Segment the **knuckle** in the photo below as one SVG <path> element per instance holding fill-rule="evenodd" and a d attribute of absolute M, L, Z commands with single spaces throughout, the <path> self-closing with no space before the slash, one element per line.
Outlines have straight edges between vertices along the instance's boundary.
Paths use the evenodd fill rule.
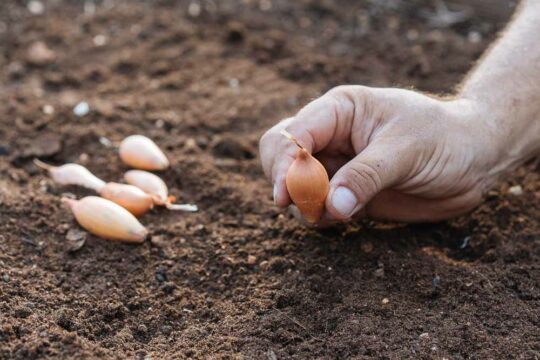
<path fill-rule="evenodd" d="M 374 95 L 371 88 L 359 85 L 341 85 L 332 89 L 327 93 L 328 97 L 333 103 L 336 113 L 346 110 L 347 107 L 352 107 L 354 110 L 355 117 L 362 119 L 366 117 L 364 116 L 372 111 Z"/>
<path fill-rule="evenodd" d="M 277 127 L 273 127 L 265 132 L 261 137 L 259 141 L 259 148 L 261 152 L 262 153 L 266 148 L 271 147 L 275 144 L 278 138 L 279 132 L 276 128 Z"/>
<path fill-rule="evenodd" d="M 383 183 L 378 171 L 372 166 L 368 164 L 356 164 L 350 167 L 345 173 L 345 177 L 350 184 L 351 187 L 356 190 L 356 192 L 364 195 L 373 194 L 377 193 L 382 190 Z"/>
<path fill-rule="evenodd" d="M 335 87 L 334 87 L 327 92 L 327 95 L 334 96 L 342 96 L 346 94 L 350 93 L 351 89 L 354 86 L 348 85 L 340 85 Z"/>
<path fill-rule="evenodd" d="M 328 92 L 325 96 L 329 108 L 332 109 L 336 119 L 341 119 L 343 116 L 343 114 L 348 114 L 353 113 L 356 107 L 351 90 L 351 86 L 342 85 L 334 88 Z"/>

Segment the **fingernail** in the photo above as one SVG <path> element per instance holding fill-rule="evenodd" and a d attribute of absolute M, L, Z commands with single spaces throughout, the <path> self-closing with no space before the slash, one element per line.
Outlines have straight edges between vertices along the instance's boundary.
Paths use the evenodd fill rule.
<path fill-rule="evenodd" d="M 358 205 L 358 201 L 356 197 L 352 191 L 345 187 L 338 187 L 334 192 L 332 196 L 332 204 L 336 211 L 340 213 L 344 217 L 348 217 L 352 216 Z"/>
<path fill-rule="evenodd" d="M 277 195 L 278 191 L 277 184 L 274 184 L 273 189 L 273 200 L 275 205 L 277 205 Z"/>

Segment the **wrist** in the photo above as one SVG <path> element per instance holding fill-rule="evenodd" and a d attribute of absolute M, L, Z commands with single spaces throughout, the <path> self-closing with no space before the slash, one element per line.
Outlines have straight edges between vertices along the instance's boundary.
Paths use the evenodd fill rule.
<path fill-rule="evenodd" d="M 469 98 L 461 96 L 449 102 L 454 113 L 459 113 L 459 118 L 464 129 L 469 132 L 475 144 L 471 146 L 471 151 L 476 151 L 480 167 L 486 172 L 487 182 L 492 183 L 501 175 L 515 168 L 540 151 L 540 108 L 533 99 L 528 99 L 526 104 L 521 100 L 508 97 L 496 102 L 478 97 Z"/>

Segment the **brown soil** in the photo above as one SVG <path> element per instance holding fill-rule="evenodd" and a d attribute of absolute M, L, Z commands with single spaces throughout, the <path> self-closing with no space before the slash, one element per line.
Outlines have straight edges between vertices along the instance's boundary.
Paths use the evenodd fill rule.
<path fill-rule="evenodd" d="M 448 27 L 437 20 L 435 1 L 267 0 L 202 1 L 201 13 L 186 1 L 98 1 L 95 14 L 83 14 L 82 1 L 48 1 L 44 16 L 30 15 L 23 1 L 0 1 L 0 358 L 136 358 L 141 359 L 221 357 L 246 358 L 536 358 L 540 357 L 540 170 L 537 162 L 526 165 L 488 194 L 484 204 L 471 215 L 453 221 L 427 225 L 402 225 L 367 221 L 317 232 L 304 227 L 272 206 L 270 187 L 263 177 L 257 158 L 257 140 L 265 129 L 337 83 L 358 83 L 376 86 L 411 86 L 441 94 L 457 84 L 513 12 L 505 1 L 453 1 L 477 12 Z M 175 166 L 162 174 L 179 200 L 198 204 L 202 210 L 197 214 L 174 213 L 159 209 L 141 219 L 152 232 L 152 239 L 139 247 L 109 242 L 89 236 L 81 250 L 74 251 L 65 234 L 79 227 L 58 200 L 61 193 L 88 194 L 85 190 L 57 186 L 30 163 L 34 156 L 53 163 L 80 162 L 104 179 L 119 181 L 126 169 L 113 150 L 100 144 L 101 135 L 116 140 L 137 132 L 153 137 L 167 152 Z M 73 105 L 85 99 L 92 111 L 80 119 L 73 114 Z M 36 54 L 27 52 L 34 41 L 43 41 L 53 52 Z M 510 184 L 523 186 L 522 196 L 508 194 Z M 106 35 L 105 45 L 95 46 L 93 39 L 97 35 Z M 52 104 L 55 114 L 44 114 L 43 106 Z"/>

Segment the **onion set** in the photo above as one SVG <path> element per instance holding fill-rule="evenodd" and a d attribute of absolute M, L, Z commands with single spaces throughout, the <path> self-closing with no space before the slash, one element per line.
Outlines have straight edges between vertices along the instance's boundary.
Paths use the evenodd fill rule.
<path fill-rule="evenodd" d="M 142 243 L 148 235 L 147 229 L 128 211 L 119 205 L 113 202 L 103 198 L 95 196 L 88 196 L 78 200 L 62 198 L 62 200 L 72 212 L 78 223 L 86 230 L 95 235 L 104 239 L 132 243 Z"/>
<path fill-rule="evenodd" d="M 281 133 L 299 147 L 296 158 L 289 168 L 286 177 L 286 184 L 289 195 L 294 203 L 308 222 L 315 223 L 319 221 L 324 211 L 325 201 L 329 191 L 329 178 L 325 168 L 319 161 L 308 152 L 306 148 L 301 145 L 295 137 L 283 129 Z"/>
<path fill-rule="evenodd" d="M 48 172 L 53 180 L 62 185 L 78 185 L 95 191 L 102 197 L 88 196 L 78 200 L 62 198 L 63 202 L 69 207 L 79 224 L 86 230 L 99 237 L 106 239 L 137 243 L 143 242 L 149 231 L 135 218 L 141 216 L 157 205 L 165 207 L 170 210 L 191 211 L 198 211 L 197 206 L 190 204 L 174 204 L 175 196 L 169 196 L 167 186 L 163 180 L 157 176 L 144 170 L 163 170 L 169 167 L 169 161 L 165 155 L 151 139 L 141 135 L 133 135 L 124 139 L 118 147 L 120 157 L 123 162 L 132 167 L 143 170 L 131 170 L 124 175 L 128 184 L 112 182 L 106 182 L 97 177 L 82 165 L 72 163 L 59 166 L 50 165 L 34 158 L 34 164 Z"/>
<path fill-rule="evenodd" d="M 124 139 L 119 146 L 119 154 L 122 161 L 126 164 L 134 168 L 143 170 L 156 171 L 163 170 L 169 167 L 170 164 L 168 159 L 162 151 L 152 140 L 145 136 L 141 135 L 131 135 Z"/>

